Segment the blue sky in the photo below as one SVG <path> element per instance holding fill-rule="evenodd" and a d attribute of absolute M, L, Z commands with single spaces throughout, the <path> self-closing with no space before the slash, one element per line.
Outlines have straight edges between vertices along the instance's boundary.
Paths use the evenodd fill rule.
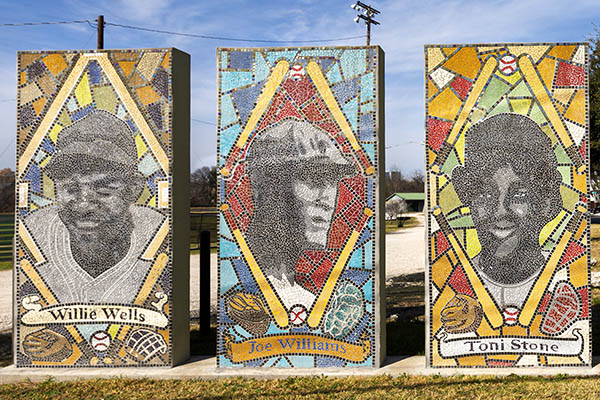
<path fill-rule="evenodd" d="M 386 53 L 386 164 L 386 170 L 396 166 L 406 173 L 423 168 L 424 108 L 423 83 L 423 45 L 441 43 L 554 42 L 583 41 L 594 32 L 594 22 L 600 27 L 600 2 L 594 0 L 556 1 L 552 0 L 448 1 L 364 1 L 383 12 L 378 18 L 382 25 L 373 28 L 372 43 L 381 45 Z M 240 0 L 207 1 L 155 0 L 109 0 L 86 1 L 64 0 L 20 2 L 2 0 L 0 23 L 8 23 L 94 19 L 101 13 L 107 22 L 204 35 L 271 40 L 302 40 L 339 38 L 365 35 L 365 25 L 352 22 L 356 12 L 350 8 L 351 0 L 276 0 L 262 1 Z M 176 47 L 192 55 L 192 118 L 206 123 L 191 121 L 191 160 L 193 169 L 216 163 L 216 134 L 214 125 L 216 112 L 216 82 L 215 51 L 216 46 L 231 47 L 268 46 L 263 44 L 192 38 L 136 31 L 110 26 L 105 30 L 105 48 Z M 15 168 L 15 136 L 16 50 L 33 50 L 91 49 L 96 47 L 96 29 L 84 24 L 27 27 L 0 27 L 0 168 Z M 362 45 L 366 39 L 361 38 L 322 45 Z"/>

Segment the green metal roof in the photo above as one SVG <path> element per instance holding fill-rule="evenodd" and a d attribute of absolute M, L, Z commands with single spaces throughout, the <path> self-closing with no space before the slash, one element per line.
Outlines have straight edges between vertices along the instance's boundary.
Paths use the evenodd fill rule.
<path fill-rule="evenodd" d="M 389 197 L 397 196 L 402 198 L 405 200 L 425 200 L 425 195 L 426 194 L 417 192 L 418 193 L 395 193 L 391 196 Z"/>

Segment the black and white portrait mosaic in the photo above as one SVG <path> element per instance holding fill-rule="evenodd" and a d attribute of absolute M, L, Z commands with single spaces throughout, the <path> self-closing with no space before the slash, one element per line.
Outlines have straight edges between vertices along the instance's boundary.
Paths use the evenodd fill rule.
<path fill-rule="evenodd" d="M 156 49 L 89 52 L 20 52 L 18 56 L 19 80 L 18 93 L 17 202 L 15 267 L 15 359 L 17 367 L 78 367 L 165 366 L 173 364 L 172 310 L 173 306 L 173 201 L 172 178 L 174 149 L 171 144 L 173 95 L 170 88 L 174 50 Z"/>

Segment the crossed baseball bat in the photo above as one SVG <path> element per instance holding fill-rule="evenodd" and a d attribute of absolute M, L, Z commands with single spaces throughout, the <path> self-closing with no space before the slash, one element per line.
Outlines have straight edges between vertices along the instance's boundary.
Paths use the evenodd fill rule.
<path fill-rule="evenodd" d="M 230 153 L 224 166 L 220 171 L 225 178 L 231 176 L 240 154 L 246 145 L 249 138 L 279 87 L 289 69 L 289 63 L 282 59 L 275 66 L 257 101 L 257 105 L 252 112 L 244 129 L 237 139 L 235 146 Z M 222 204 L 221 208 L 233 234 L 254 278 L 257 283 L 278 326 L 285 329 L 289 324 L 288 313 L 275 292 L 271 284 L 264 275 L 230 212 L 228 204 Z M 374 173 L 375 169 L 359 144 L 347 120 L 341 110 L 317 62 L 311 61 L 306 68 L 318 91 L 331 112 L 333 117 L 350 143 L 359 161 L 359 165 L 367 175 Z M 351 253 L 354 245 L 360 236 L 360 230 L 373 213 L 369 208 L 365 208 L 363 215 L 351 234 L 340 254 L 311 310 L 307 322 L 310 327 L 314 328 L 318 326 L 323 316 L 329 300 L 345 264 Z"/>
<path fill-rule="evenodd" d="M 581 174 L 585 172 L 586 168 L 585 164 L 563 121 L 560 117 L 541 80 L 537 70 L 531 59 L 528 55 L 524 54 L 518 58 L 518 64 L 525 80 L 528 84 L 541 107 L 551 124 L 555 129 L 557 138 L 564 147 L 568 156 L 576 168 L 577 173 Z M 439 173 L 453 147 L 458 136 L 462 130 L 467 119 L 492 74 L 496 71 L 498 63 L 497 58 L 491 57 L 486 61 L 467 98 L 451 130 L 438 154 L 436 159 L 431 168 L 432 172 Z"/>
<path fill-rule="evenodd" d="M 531 322 L 542 298 L 545 293 L 545 288 L 553 275 L 570 240 L 577 230 L 580 222 L 587 210 L 582 204 L 578 204 L 566 227 L 552 253 L 538 277 L 524 306 L 519 315 L 519 323 L 524 326 L 528 326 Z M 493 328 L 502 326 L 504 319 L 498 308 L 481 281 L 463 247 L 444 215 L 440 206 L 435 206 L 432 212 L 437 223 L 450 242 L 450 246 L 460 261 L 479 301 L 483 305 L 484 312 Z"/>

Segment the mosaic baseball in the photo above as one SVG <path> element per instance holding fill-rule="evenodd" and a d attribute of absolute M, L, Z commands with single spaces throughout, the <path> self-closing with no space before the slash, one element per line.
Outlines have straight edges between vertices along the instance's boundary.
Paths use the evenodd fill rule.
<path fill-rule="evenodd" d="M 588 139 L 588 49 L 585 43 L 540 44 L 456 45 L 433 45 L 425 47 L 426 103 L 426 157 L 428 212 L 427 331 L 427 365 L 435 367 L 591 366 L 591 328 L 589 272 L 589 217 L 587 207 L 589 162 Z"/>
<path fill-rule="evenodd" d="M 366 47 L 232 49 L 225 48 L 217 50 L 218 88 L 219 254 L 217 362 L 220 367 L 374 367 L 380 362 L 375 348 L 379 346 L 379 232 L 379 172 L 381 143 L 378 128 L 380 116 L 379 73 L 382 67 L 383 53 L 378 47 Z"/>
<path fill-rule="evenodd" d="M 17 192 L 15 267 L 15 363 L 19 367 L 171 366 L 172 254 L 172 90 L 172 50 L 157 49 L 86 52 L 18 52 Z"/>

